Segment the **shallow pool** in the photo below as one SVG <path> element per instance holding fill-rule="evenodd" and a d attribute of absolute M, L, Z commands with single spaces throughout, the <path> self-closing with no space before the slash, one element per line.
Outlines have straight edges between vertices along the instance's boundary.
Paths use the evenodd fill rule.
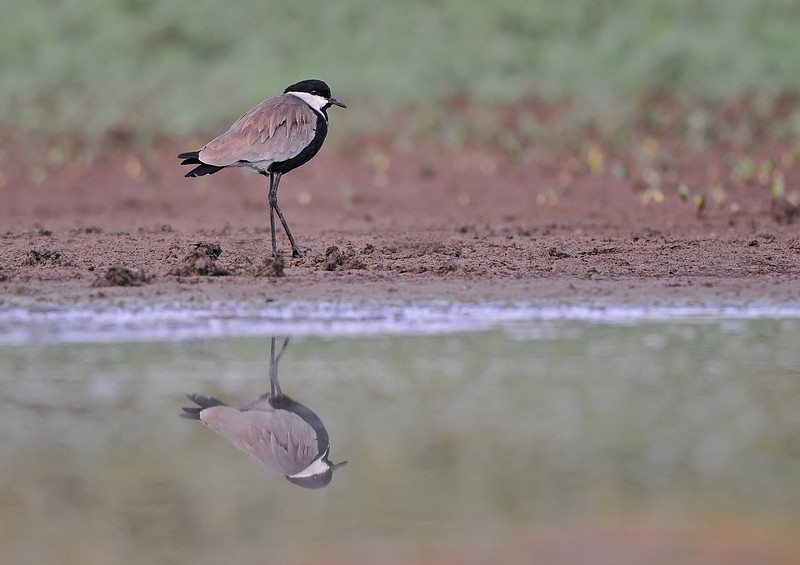
<path fill-rule="evenodd" d="M 0 347 L 0 409 L 0 563 L 213 563 L 242 561 L 280 563 L 428 563 L 543 562 L 547 563 L 730 562 L 791 563 L 800 555 L 800 319 L 752 319 L 706 318 L 614 323 L 563 320 L 510 322 L 482 331 L 458 333 L 293 336 L 278 371 L 283 391 L 318 414 L 330 435 L 332 461 L 348 460 L 325 489 L 305 490 L 258 466 L 201 423 L 178 418 L 187 393 L 211 394 L 235 404 L 249 402 L 268 391 L 269 336 L 96 343 L 23 340 Z"/>

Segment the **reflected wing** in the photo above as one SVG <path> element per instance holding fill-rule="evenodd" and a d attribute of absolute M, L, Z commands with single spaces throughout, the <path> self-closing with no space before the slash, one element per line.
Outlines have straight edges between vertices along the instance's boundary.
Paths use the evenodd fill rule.
<path fill-rule="evenodd" d="M 286 475 L 291 475 L 299 472 L 309 466 L 318 456 L 317 438 L 313 429 L 296 414 L 281 410 L 241 410 L 227 406 L 217 406 L 204 410 L 201 414 L 201 419 L 212 429 L 229 440 L 241 451 L 267 469 Z"/>
<path fill-rule="evenodd" d="M 240 161 L 257 162 L 265 161 L 276 162 L 287 160 L 299 154 L 314 138 L 317 120 L 317 115 L 301 98 L 288 94 L 283 94 L 264 101 L 249 111 L 235 122 L 228 131 L 208 143 L 199 153 L 200 161 L 215 166 L 230 166 Z"/>

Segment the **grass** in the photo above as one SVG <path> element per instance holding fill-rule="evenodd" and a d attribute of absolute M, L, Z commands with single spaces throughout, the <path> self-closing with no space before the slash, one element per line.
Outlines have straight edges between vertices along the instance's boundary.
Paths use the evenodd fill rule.
<path fill-rule="evenodd" d="M 299 79 L 313 76 L 328 80 L 336 96 L 350 103 L 349 127 L 372 127 L 393 108 L 409 105 L 436 112 L 444 98 L 462 93 L 488 104 L 512 103 L 528 96 L 571 100 L 590 114 L 621 111 L 635 94 L 654 91 L 711 98 L 731 98 L 756 92 L 777 93 L 800 88 L 800 4 L 791 0 L 638 0 L 574 0 L 558 3 L 547 0 L 448 0 L 381 3 L 364 0 L 315 1 L 301 0 L 218 2 L 214 0 L 84 0 L 73 2 L 46 0 L 12 0 L 0 9 L 0 123 L 6 127 L 54 132 L 79 130 L 91 134 L 119 127 L 142 133 L 214 132 L 255 103 Z"/>

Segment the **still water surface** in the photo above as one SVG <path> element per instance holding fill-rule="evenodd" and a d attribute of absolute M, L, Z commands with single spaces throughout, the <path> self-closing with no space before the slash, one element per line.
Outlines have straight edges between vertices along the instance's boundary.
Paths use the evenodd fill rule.
<path fill-rule="evenodd" d="M 800 555 L 800 320 L 722 320 L 609 324 L 564 321 L 518 324 L 476 333 L 321 337 L 294 336 L 278 368 L 282 391 L 315 412 L 328 430 L 332 461 L 348 460 L 325 489 L 307 490 L 258 465 L 201 423 L 179 418 L 187 393 L 210 394 L 233 404 L 247 404 L 269 391 L 269 338 L 203 339 L 174 342 L 0 345 L 0 563 L 10 563 L 345 563 L 349 562 L 422 563 L 551 562 L 556 563 L 737 562 L 791 563 Z"/>

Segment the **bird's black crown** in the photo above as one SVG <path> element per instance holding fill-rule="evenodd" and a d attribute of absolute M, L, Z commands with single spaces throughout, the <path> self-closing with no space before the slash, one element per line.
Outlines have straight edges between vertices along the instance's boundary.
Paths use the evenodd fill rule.
<path fill-rule="evenodd" d="M 291 92 L 302 92 L 320 96 L 326 99 L 331 99 L 331 92 L 329 86 L 324 81 L 317 79 L 308 79 L 296 83 L 289 86 L 284 90 L 284 94 Z"/>

